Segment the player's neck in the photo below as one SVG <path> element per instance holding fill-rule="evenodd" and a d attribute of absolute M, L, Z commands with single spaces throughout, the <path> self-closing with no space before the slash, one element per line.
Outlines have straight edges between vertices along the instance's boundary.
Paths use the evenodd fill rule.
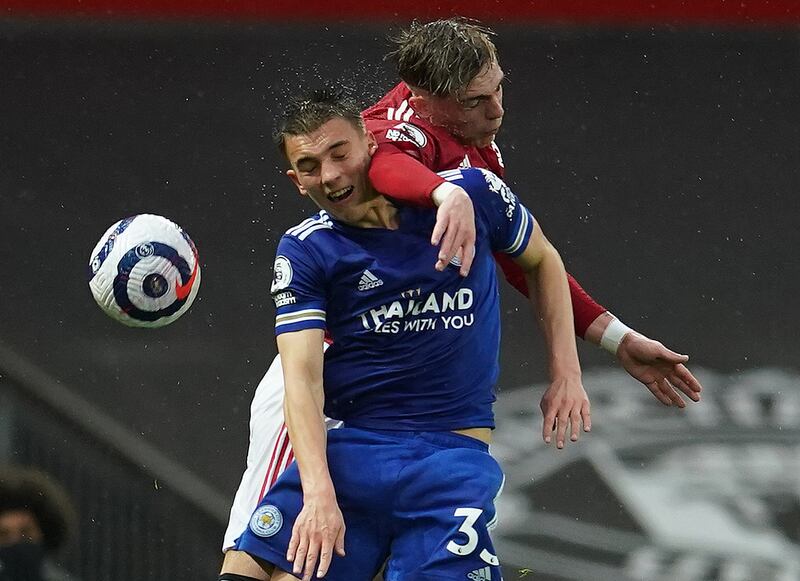
<path fill-rule="evenodd" d="M 352 225 L 362 228 L 380 228 L 393 230 L 399 227 L 398 215 L 397 208 L 386 197 L 379 195 L 366 203 L 364 211 L 360 218 L 355 222 Z"/>

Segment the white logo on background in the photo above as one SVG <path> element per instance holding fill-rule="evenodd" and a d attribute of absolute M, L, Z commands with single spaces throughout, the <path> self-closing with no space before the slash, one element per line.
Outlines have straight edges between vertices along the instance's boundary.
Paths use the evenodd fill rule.
<path fill-rule="evenodd" d="M 360 279 L 358 286 L 358 291 L 363 291 L 373 289 L 378 287 L 384 284 L 382 280 L 376 276 L 367 269 L 363 273 Z"/>
<path fill-rule="evenodd" d="M 488 566 L 480 569 L 477 569 L 469 573 L 467 576 L 471 581 L 491 581 L 491 570 Z"/>

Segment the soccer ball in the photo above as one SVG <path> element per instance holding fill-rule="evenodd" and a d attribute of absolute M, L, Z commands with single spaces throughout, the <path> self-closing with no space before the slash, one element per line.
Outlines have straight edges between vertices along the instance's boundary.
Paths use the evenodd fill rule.
<path fill-rule="evenodd" d="M 120 220 L 107 229 L 91 253 L 88 272 L 90 289 L 95 300 L 105 313 L 126 325 L 136 327 L 161 327 L 173 322 L 189 309 L 197 294 L 200 283 L 200 265 L 196 247 L 185 231 L 168 219 L 158 215 L 140 214 Z"/>

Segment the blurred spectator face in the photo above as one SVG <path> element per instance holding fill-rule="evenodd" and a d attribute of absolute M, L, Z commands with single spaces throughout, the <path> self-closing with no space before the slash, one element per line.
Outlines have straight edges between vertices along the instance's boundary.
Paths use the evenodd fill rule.
<path fill-rule="evenodd" d="M 25 542 L 39 544 L 43 543 L 43 533 L 37 521 L 32 512 L 22 509 L 15 509 L 0 514 L 0 547 L 13 545 Z"/>

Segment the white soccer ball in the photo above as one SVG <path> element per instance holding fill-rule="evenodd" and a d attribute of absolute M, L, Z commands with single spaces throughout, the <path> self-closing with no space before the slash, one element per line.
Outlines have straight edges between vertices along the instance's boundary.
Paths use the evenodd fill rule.
<path fill-rule="evenodd" d="M 173 322 L 189 309 L 197 294 L 200 284 L 200 266 L 196 247 L 185 231 L 168 219 L 158 215 L 140 214 L 119 221 L 109 227 L 92 251 L 89 261 L 89 287 L 96 302 L 109 316 L 129 326 L 140 327 L 161 327 Z"/>

